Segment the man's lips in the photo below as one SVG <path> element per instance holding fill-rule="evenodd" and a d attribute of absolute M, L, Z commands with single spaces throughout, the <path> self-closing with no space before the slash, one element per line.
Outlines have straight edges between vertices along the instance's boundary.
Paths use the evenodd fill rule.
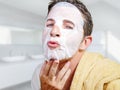
<path fill-rule="evenodd" d="M 59 47 L 59 43 L 55 41 L 48 41 L 47 43 L 48 47 L 52 49 L 55 48 Z"/>

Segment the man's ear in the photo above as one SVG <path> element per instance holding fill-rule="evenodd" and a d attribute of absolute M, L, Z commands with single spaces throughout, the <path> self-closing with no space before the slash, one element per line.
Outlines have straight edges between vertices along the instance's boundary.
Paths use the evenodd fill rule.
<path fill-rule="evenodd" d="M 83 50 L 87 49 L 87 47 L 91 44 L 92 40 L 92 36 L 86 36 L 83 40 L 80 45 L 80 48 L 78 49 Z"/>

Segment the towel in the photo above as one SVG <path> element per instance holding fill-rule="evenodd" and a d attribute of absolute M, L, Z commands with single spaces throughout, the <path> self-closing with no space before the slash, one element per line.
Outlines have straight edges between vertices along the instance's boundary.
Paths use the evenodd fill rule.
<path fill-rule="evenodd" d="M 120 64 L 108 59 L 104 57 L 100 54 L 96 53 L 85 52 L 80 61 L 77 67 L 74 75 L 73 80 L 71 84 L 70 90 L 120 90 Z"/>

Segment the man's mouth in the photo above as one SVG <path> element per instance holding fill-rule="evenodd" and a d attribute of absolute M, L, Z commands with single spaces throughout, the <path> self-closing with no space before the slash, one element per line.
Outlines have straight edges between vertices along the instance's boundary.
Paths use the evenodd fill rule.
<path fill-rule="evenodd" d="M 50 49 L 54 49 L 60 46 L 58 42 L 54 41 L 48 41 L 47 44 Z"/>

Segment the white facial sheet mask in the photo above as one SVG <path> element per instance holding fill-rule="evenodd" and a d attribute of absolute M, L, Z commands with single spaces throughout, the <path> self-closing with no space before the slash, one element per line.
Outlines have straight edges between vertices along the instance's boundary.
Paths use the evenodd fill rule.
<path fill-rule="evenodd" d="M 55 20 L 55 25 L 58 26 L 61 34 L 60 37 L 54 37 L 50 36 L 50 32 L 52 31 L 52 28 L 45 27 L 45 29 L 43 35 L 43 44 L 44 54 L 47 60 L 54 59 L 59 60 L 71 58 L 79 48 L 81 42 L 83 38 L 83 27 L 84 23 L 83 18 L 81 14 L 77 8 L 73 5 L 69 3 L 65 2 L 61 2 L 57 4 L 52 8 L 52 9 L 49 14 L 47 19 L 51 19 L 51 18 Z M 73 29 L 74 30 L 71 30 L 63 29 L 62 24 L 63 26 L 63 20 L 66 20 L 64 19 L 72 21 L 75 25 Z M 52 50 L 47 46 L 47 42 L 50 41 L 57 41 L 60 45 L 60 47 Z M 79 18 L 76 18 L 77 17 Z"/>

